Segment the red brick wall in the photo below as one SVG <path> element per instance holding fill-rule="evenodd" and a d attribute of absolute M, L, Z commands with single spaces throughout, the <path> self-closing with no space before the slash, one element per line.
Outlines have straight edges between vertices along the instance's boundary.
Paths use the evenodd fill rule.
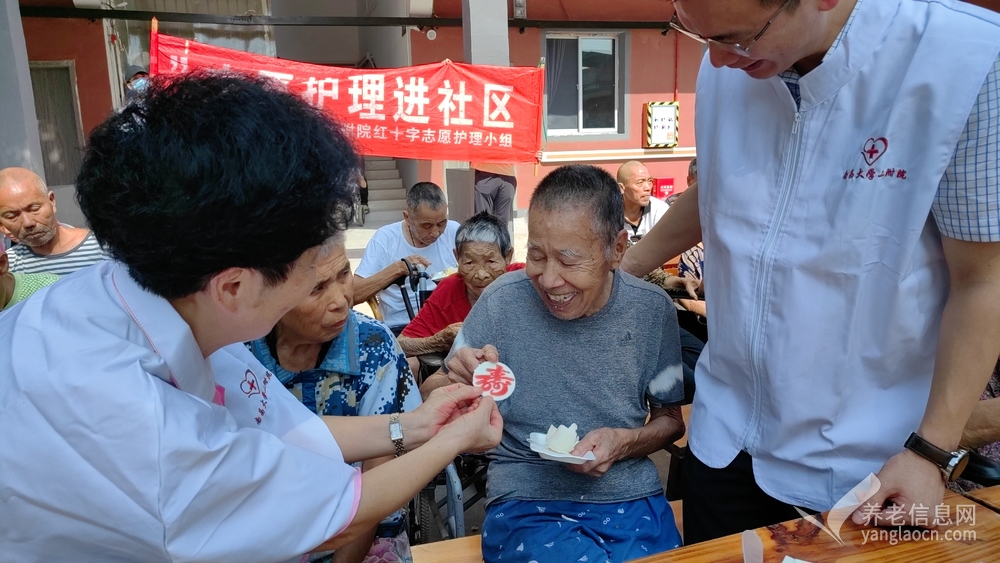
<path fill-rule="evenodd" d="M 109 83 L 107 56 L 104 44 L 102 23 L 79 19 L 36 18 L 22 18 L 22 22 L 29 61 L 74 60 L 80 101 L 81 116 L 85 137 L 95 127 L 103 121 L 112 110 L 111 87 Z"/>

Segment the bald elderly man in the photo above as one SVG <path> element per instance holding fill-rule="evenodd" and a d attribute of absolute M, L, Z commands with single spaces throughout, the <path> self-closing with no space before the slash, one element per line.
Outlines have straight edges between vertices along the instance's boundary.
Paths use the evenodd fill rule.
<path fill-rule="evenodd" d="M 11 272 L 28 274 L 43 273 L 66 275 L 108 258 L 94 236 L 88 229 L 72 227 L 58 222 L 56 214 L 55 194 L 49 190 L 42 179 L 32 171 L 22 168 L 13 167 L 0 170 L 0 225 L 10 233 L 12 239 L 20 243 L 7 250 Z"/>
<path fill-rule="evenodd" d="M 617 182 L 623 196 L 624 204 L 624 229 L 628 232 L 630 244 L 636 242 L 649 231 L 652 227 L 666 212 L 669 206 L 666 202 L 651 196 L 653 180 L 647 168 L 641 163 L 637 161 L 628 161 L 620 166 L 617 173 Z"/>

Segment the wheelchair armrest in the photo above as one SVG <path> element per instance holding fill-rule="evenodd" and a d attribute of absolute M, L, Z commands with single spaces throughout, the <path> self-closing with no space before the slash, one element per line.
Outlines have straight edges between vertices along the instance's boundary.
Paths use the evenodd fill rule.
<path fill-rule="evenodd" d="M 443 364 L 445 356 L 441 353 L 430 353 L 417 356 L 418 359 L 421 365 L 431 369 L 433 372 L 440 368 Z"/>

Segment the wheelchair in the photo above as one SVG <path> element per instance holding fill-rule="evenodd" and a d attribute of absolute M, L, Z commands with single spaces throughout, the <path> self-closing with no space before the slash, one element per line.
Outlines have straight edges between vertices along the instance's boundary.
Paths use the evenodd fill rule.
<path fill-rule="evenodd" d="M 461 455 L 452 462 L 413 499 L 407 507 L 406 526 L 411 545 L 462 537 L 466 535 L 465 512 L 485 496 L 486 474 L 489 460 L 483 455 Z M 408 315 L 411 321 L 433 292 L 429 287 L 430 277 L 421 265 L 414 265 L 404 259 L 408 273 L 391 282 L 399 286 Z M 415 374 L 418 384 L 442 367 L 444 354 L 425 354 L 417 357 L 420 363 L 419 373 Z M 374 313 L 379 317 L 377 300 L 369 302 Z M 411 292 L 417 296 L 417 307 L 415 311 L 410 298 Z M 471 493 L 466 497 L 467 489 Z"/>

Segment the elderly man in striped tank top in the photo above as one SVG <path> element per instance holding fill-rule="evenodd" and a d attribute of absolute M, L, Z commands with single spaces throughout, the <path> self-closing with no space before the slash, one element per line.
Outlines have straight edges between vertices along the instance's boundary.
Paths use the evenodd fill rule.
<path fill-rule="evenodd" d="M 43 273 L 66 275 L 106 259 L 106 255 L 90 230 L 59 223 L 56 214 L 55 195 L 38 175 L 24 168 L 11 167 L 0 170 L 0 225 L 19 243 L 8 251 L 11 272 L 28 274 Z"/>

